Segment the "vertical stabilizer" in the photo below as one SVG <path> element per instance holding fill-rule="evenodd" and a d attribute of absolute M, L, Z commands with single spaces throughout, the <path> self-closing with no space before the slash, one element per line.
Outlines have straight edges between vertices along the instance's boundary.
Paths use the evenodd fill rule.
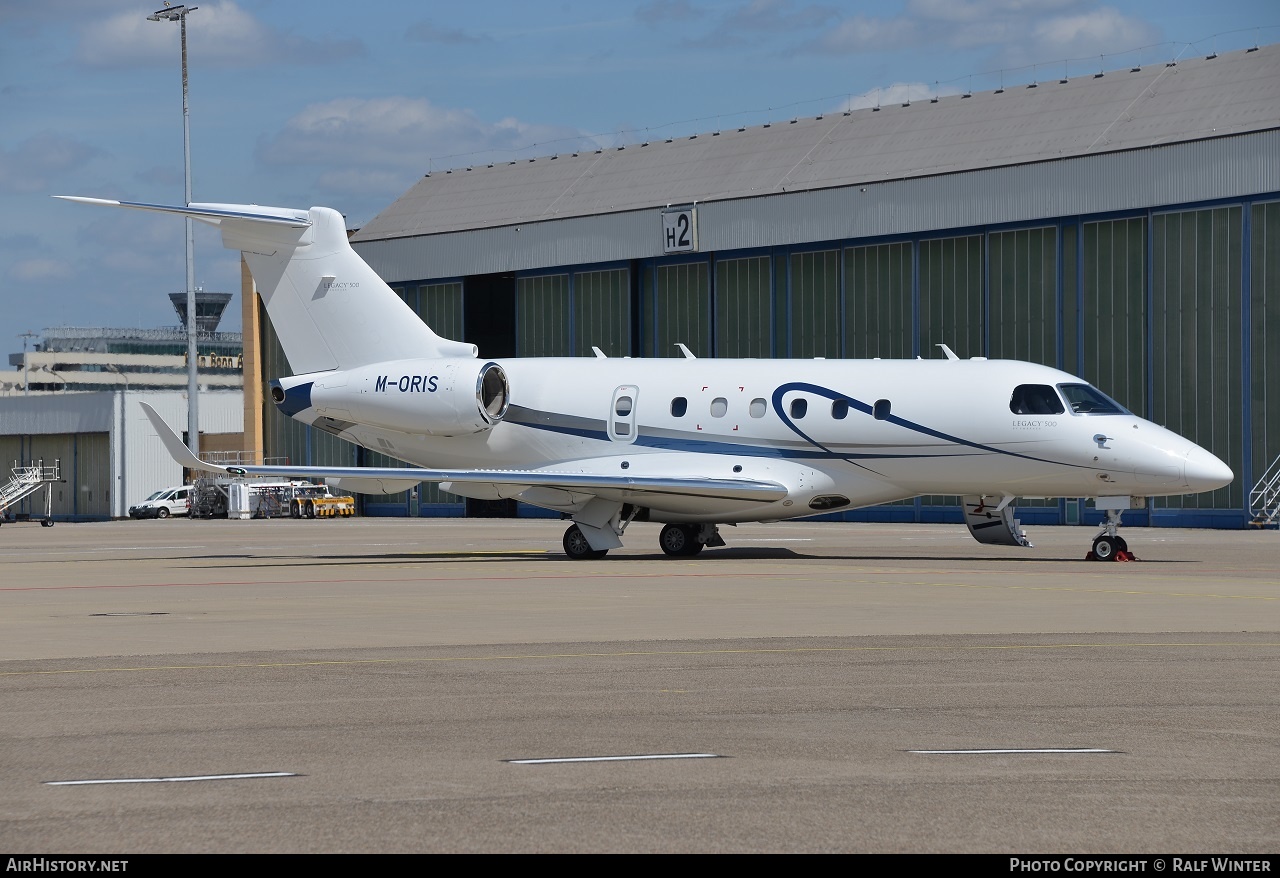
<path fill-rule="evenodd" d="M 476 357 L 476 346 L 443 338 L 432 331 L 351 248 L 342 215 L 327 207 L 313 207 L 307 211 L 251 205 L 196 203 L 184 207 L 62 196 L 66 200 L 183 215 L 221 228 L 225 248 L 242 251 L 289 363 L 296 374 L 352 368 L 380 361 L 434 357 Z"/>

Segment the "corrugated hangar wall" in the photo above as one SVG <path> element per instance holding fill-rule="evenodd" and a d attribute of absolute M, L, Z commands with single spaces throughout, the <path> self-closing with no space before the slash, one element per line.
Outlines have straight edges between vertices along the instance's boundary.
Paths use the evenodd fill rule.
<path fill-rule="evenodd" d="M 1280 292 L 1280 113 L 1269 109 L 1258 130 L 1129 149 L 844 186 L 686 204 L 697 224 L 697 249 L 663 254 L 663 204 L 644 209 L 426 234 L 354 239 L 358 252 L 441 334 L 470 341 L 509 338 L 510 350 L 481 350 L 481 356 L 590 355 L 592 345 L 612 356 L 679 356 L 678 342 L 702 357 L 929 357 L 944 343 L 962 356 L 1019 358 L 1054 365 L 1086 378 L 1130 408 L 1210 448 L 1237 472 L 1237 482 L 1214 493 L 1154 500 L 1146 512 L 1125 516 L 1133 524 L 1241 527 L 1248 520 L 1250 487 L 1280 453 Z M 267 447 L 301 462 L 374 463 L 384 459 L 269 413 Z M 888 507 L 835 514 L 845 520 L 959 520 L 958 498 L 929 497 Z M 1074 500 L 1020 501 L 1020 517 L 1027 523 L 1096 522 L 1093 508 Z M 462 503 L 425 486 L 417 506 L 407 494 L 365 508 L 375 514 L 460 514 Z M 510 309 L 484 318 L 509 325 L 507 336 L 468 321 L 468 295 L 507 283 Z M 265 347 L 268 376 L 289 371 L 268 330 Z"/>
<path fill-rule="evenodd" d="M 58 463 L 63 480 L 51 486 L 51 514 L 59 520 L 92 520 L 126 517 L 128 508 L 157 490 L 183 483 L 183 470 L 165 451 L 138 402 L 147 401 L 181 434 L 186 424 L 186 397 L 182 392 L 112 392 L 40 394 L 6 399 L 0 435 L 0 478 L 7 483 L 12 467 Z M 218 390 L 200 395 L 200 433 L 215 435 L 243 433 L 243 394 Z M 42 515 L 46 505 L 43 489 L 6 511 L 11 516 Z"/>

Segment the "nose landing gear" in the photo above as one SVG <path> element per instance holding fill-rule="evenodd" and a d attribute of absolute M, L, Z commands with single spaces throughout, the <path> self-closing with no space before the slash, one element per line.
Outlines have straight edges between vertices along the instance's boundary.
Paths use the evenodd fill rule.
<path fill-rule="evenodd" d="M 1126 540 L 1117 534 L 1123 509 L 1107 509 L 1107 520 L 1102 530 L 1094 539 L 1091 550 L 1086 556 L 1086 560 L 1103 561 L 1137 561 L 1137 557 L 1129 551 Z"/>

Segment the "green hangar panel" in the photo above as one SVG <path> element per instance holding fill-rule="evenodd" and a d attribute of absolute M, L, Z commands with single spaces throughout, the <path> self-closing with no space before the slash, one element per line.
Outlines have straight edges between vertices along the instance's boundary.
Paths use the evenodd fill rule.
<path fill-rule="evenodd" d="M 351 237 L 355 248 L 440 334 L 479 344 L 481 357 L 558 355 L 660 357 L 696 356 L 868 358 L 936 357 L 944 344 L 961 356 L 1027 359 L 1078 373 L 1133 410 L 1209 448 L 1237 472 L 1233 485 L 1209 494 L 1161 499 L 1130 515 L 1133 524 L 1244 527 L 1250 519 L 1250 489 L 1280 454 L 1280 44 L 1230 53 L 885 106 L 428 174 Z M 310 463 L 383 463 L 383 459 L 267 412 L 267 452 Z M 930 497 L 829 516 L 849 520 L 961 521 L 957 497 Z M 463 515 L 463 503 L 425 485 L 420 493 L 366 501 L 365 514 Z M 1082 501 L 1020 500 L 1020 518 L 1033 523 L 1095 522 L 1100 517 Z M 264 343 L 268 376 L 289 372 L 269 331 Z M 517 509 L 467 505 L 465 514 L 517 514 Z"/>

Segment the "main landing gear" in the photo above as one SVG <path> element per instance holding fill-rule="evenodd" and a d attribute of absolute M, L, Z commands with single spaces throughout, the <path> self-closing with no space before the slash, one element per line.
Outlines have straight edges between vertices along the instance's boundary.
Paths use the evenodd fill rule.
<path fill-rule="evenodd" d="M 662 528 L 659 537 L 659 544 L 663 552 L 670 556 L 695 556 L 703 550 L 704 544 L 697 539 L 697 526 L 686 524 L 668 524 Z"/>
<path fill-rule="evenodd" d="M 707 546 L 716 547 L 726 545 L 715 524 L 673 523 L 663 526 L 659 536 L 659 544 L 663 552 L 669 556 L 691 557 L 697 555 Z M 565 531 L 562 542 L 565 553 L 570 560 L 593 560 L 605 557 L 609 549 L 594 550 L 576 522 Z"/>
<path fill-rule="evenodd" d="M 572 560 L 593 560 L 606 557 L 608 549 L 596 550 L 592 549 L 588 541 L 576 523 L 566 530 L 562 542 L 565 553 Z"/>
<path fill-rule="evenodd" d="M 1117 534 L 1122 512 L 1120 509 L 1107 509 L 1107 520 L 1102 531 L 1094 539 L 1092 549 L 1086 556 L 1086 560 L 1105 561 L 1134 561 L 1139 560 L 1129 551 L 1126 540 Z"/>
<path fill-rule="evenodd" d="M 719 534 L 716 524 L 680 524 L 672 523 L 664 526 L 659 535 L 659 544 L 664 553 L 670 556 L 695 556 L 708 546 L 716 547 L 725 545 L 723 538 Z"/>

